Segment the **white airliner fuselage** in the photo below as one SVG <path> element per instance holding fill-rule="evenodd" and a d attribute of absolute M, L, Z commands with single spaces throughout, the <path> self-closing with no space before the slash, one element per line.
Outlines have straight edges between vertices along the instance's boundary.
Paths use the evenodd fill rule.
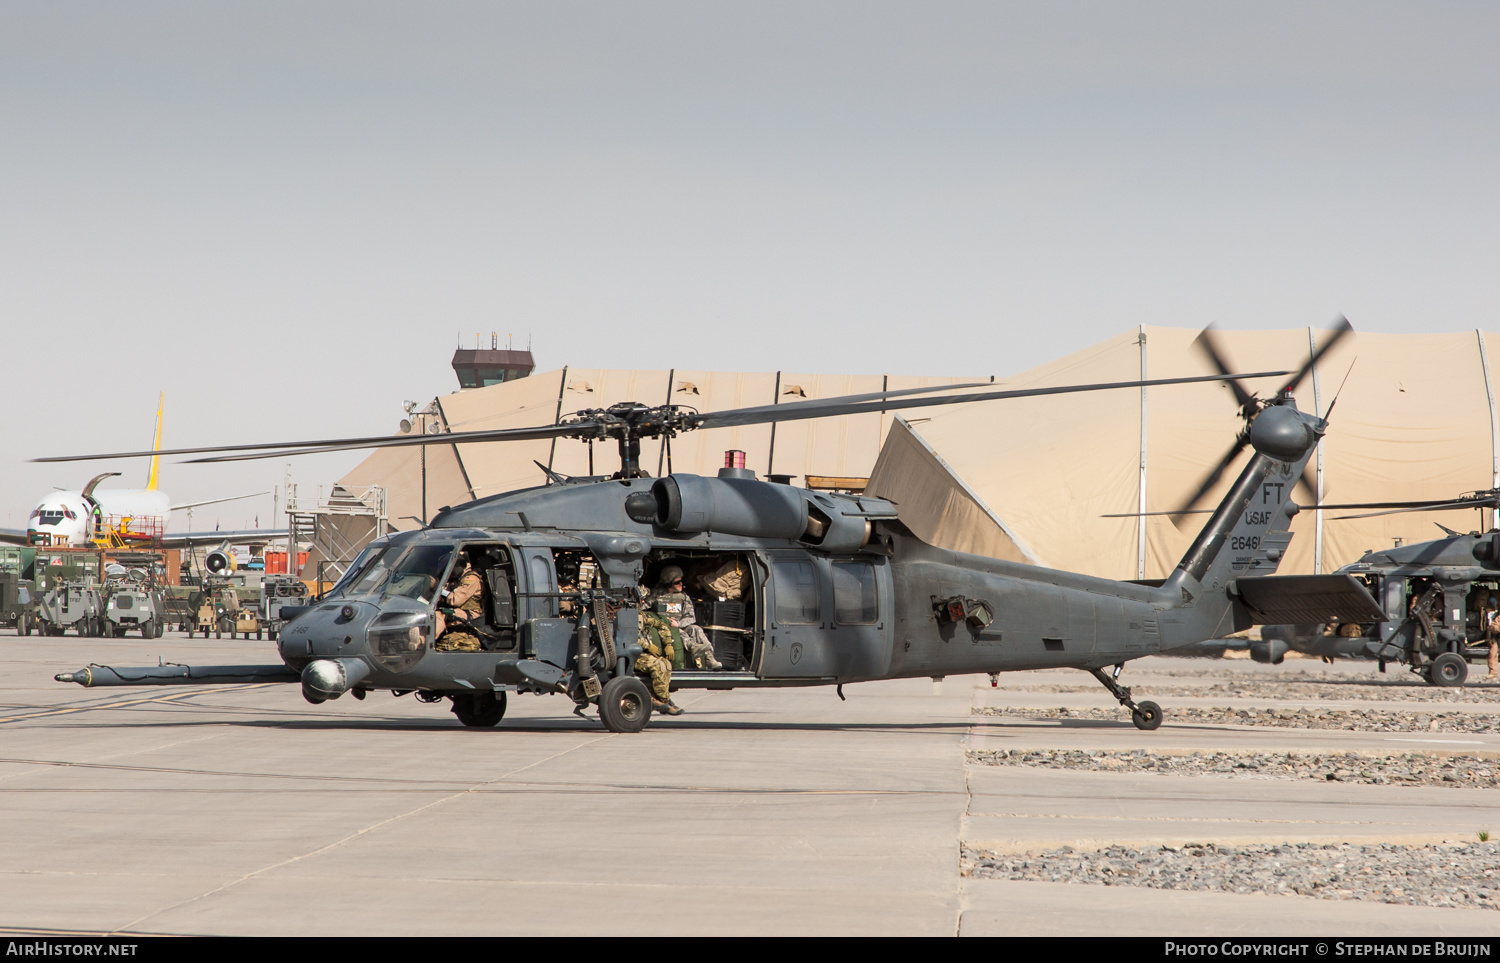
<path fill-rule="evenodd" d="M 169 495 L 159 490 L 98 489 L 91 494 L 96 506 L 91 506 L 81 491 L 58 491 L 43 497 L 30 513 L 27 526 L 27 542 L 60 547 L 86 547 L 96 535 L 95 510 L 100 515 L 97 524 L 100 530 L 119 530 L 122 524 L 127 532 L 142 536 L 159 536 L 164 532 L 171 510 Z"/>

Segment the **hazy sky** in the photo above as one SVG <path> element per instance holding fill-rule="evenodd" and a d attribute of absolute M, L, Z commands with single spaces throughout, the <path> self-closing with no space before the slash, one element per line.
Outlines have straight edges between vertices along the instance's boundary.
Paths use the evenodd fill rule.
<path fill-rule="evenodd" d="M 1008 375 L 1136 325 L 1283 327 L 1325 324 L 1340 311 L 1368 331 L 1497 330 L 1500 191 L 1500 8 L 1492 3 L 812 3 L 502 3 L 100 3 L 0 2 L 0 315 L 10 413 L 0 434 L 0 524 L 14 527 L 49 486 L 77 487 L 104 465 L 27 465 L 29 456 L 147 446 L 158 391 L 167 391 L 167 445 L 392 431 L 403 399 L 426 399 L 457 387 L 448 364 L 458 334 L 531 338 L 540 365 Z M 179 502 L 271 487 L 283 477 L 280 461 L 230 468 L 165 466 L 162 486 Z M 360 454 L 299 459 L 292 471 L 304 490 L 338 478 Z M 197 515 L 195 528 L 270 521 L 270 499 Z M 143 482 L 145 465 L 126 465 L 126 483 Z"/>

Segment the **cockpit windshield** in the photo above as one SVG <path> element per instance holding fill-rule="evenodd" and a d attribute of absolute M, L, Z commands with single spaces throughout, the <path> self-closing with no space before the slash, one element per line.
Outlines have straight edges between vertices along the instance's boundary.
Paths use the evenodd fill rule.
<path fill-rule="evenodd" d="M 386 587 L 386 595 L 413 598 L 425 603 L 431 600 L 446 570 L 454 550 L 453 545 L 418 545 L 407 551 L 395 566 Z"/>
<path fill-rule="evenodd" d="M 325 598 L 345 594 L 349 594 L 352 586 L 359 582 L 371 567 L 389 548 L 389 542 L 368 545 L 356 558 L 336 584 L 326 593 Z"/>

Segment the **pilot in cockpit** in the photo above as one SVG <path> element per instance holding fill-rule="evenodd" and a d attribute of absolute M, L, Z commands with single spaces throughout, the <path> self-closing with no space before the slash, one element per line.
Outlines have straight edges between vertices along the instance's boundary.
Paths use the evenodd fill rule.
<path fill-rule="evenodd" d="M 454 568 L 439 596 L 436 620 L 436 651 L 451 652 L 478 652 L 482 649 L 480 637 L 470 623 L 479 621 L 483 615 L 481 575 L 469 564 L 468 558 L 461 558 Z"/>

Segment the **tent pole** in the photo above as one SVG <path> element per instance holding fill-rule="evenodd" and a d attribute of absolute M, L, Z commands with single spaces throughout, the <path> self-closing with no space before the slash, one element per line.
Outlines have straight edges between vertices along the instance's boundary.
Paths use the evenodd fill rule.
<path fill-rule="evenodd" d="M 1146 579 L 1146 541 L 1147 537 L 1145 512 L 1147 508 L 1147 440 L 1148 418 L 1147 389 L 1142 386 L 1140 400 L 1139 476 L 1138 481 L 1138 530 L 1137 579 Z M 1140 380 L 1148 380 L 1147 340 L 1144 325 L 1140 325 L 1138 333 Z"/>
<path fill-rule="evenodd" d="M 1322 574 L 1324 546 L 1324 511 L 1318 508 L 1315 512 L 1314 560 L 1314 574 Z M 1316 448 L 1316 501 L 1321 504 L 1324 494 L 1324 453 L 1323 442 L 1320 438 Z M 1321 418 L 1324 412 L 1321 405 L 1320 382 L 1318 366 L 1315 361 L 1311 370 L 1314 393 L 1314 414 Z M 1316 336 L 1313 328 L 1309 326 L 1307 330 L 1310 355 L 1316 358 Z"/>
<path fill-rule="evenodd" d="M 1492 465 L 1491 488 L 1500 488 L 1500 425 L 1497 421 L 1496 405 L 1487 357 L 1486 342 L 1482 329 L 1476 329 L 1479 352 L 1487 397 L 1491 431 L 1492 455 Z M 1490 523 L 1486 530 L 1496 527 L 1496 509 L 1490 508 Z"/>

